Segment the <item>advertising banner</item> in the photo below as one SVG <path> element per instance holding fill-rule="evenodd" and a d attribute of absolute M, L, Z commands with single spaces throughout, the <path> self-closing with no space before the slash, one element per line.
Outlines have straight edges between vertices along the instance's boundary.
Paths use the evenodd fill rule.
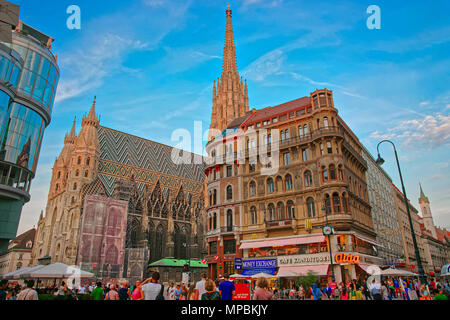
<path fill-rule="evenodd" d="M 233 295 L 233 300 L 250 300 L 251 298 L 250 283 L 238 283 L 236 284 L 235 285 L 236 293 L 234 297 Z"/>

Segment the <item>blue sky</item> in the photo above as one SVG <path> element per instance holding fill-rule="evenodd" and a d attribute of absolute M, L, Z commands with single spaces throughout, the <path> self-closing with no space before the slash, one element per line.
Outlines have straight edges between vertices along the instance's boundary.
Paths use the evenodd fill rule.
<path fill-rule="evenodd" d="M 450 228 L 450 86 L 450 22 L 448 18 L 450 2 L 446 0 L 422 1 L 376 1 L 245 0 L 230 2 L 233 13 L 233 23 L 239 72 L 247 79 L 250 109 L 275 105 L 307 95 L 316 89 L 325 87 L 334 91 L 335 105 L 342 117 L 372 154 L 376 155 L 376 144 L 383 138 L 391 138 L 397 145 L 408 196 L 418 209 L 419 180 L 430 200 L 435 224 Z M 76 115 L 78 132 L 82 114 L 88 112 L 95 94 L 102 125 L 174 146 L 170 138 L 174 129 L 183 128 L 193 131 L 194 121 L 202 121 L 203 129 L 208 129 L 210 121 L 213 81 L 220 75 L 225 26 L 226 1 L 205 0 L 200 1 L 137 0 L 133 1 L 25 0 L 13 2 L 21 6 L 20 19 L 56 39 L 52 51 L 58 55 L 61 76 L 50 126 L 46 129 L 37 172 L 31 188 L 32 200 L 24 206 L 19 233 L 36 224 L 40 211 L 45 208 L 53 163 L 62 148 L 64 136 Z M 81 30 L 70 30 L 66 27 L 67 7 L 74 4 L 81 8 Z M 370 30 L 366 27 L 367 7 L 374 4 L 381 8 L 381 30 Z M 400 188 L 393 152 L 388 145 L 382 145 L 382 154 L 386 161 L 384 168 Z"/>

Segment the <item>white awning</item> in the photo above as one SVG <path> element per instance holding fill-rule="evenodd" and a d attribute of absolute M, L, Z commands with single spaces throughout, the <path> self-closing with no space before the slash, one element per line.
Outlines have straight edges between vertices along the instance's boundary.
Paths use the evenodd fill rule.
<path fill-rule="evenodd" d="M 361 236 L 357 234 L 354 234 L 354 236 L 361 240 L 369 243 L 379 247 L 385 247 L 374 240 L 369 239 Z"/>

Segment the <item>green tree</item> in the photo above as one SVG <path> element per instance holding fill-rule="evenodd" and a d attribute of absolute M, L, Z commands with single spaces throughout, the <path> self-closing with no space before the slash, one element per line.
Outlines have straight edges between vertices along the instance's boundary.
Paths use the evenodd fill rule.
<path fill-rule="evenodd" d="M 297 286 L 302 286 L 306 293 L 306 290 L 309 290 L 307 289 L 319 280 L 319 279 L 318 275 L 314 272 L 310 270 L 309 270 L 307 274 L 308 275 L 297 277 L 295 281 L 295 282 Z"/>

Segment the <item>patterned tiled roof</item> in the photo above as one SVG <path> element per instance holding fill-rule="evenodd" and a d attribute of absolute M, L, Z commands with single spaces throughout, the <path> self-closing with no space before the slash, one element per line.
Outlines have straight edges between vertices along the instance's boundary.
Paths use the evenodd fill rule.
<path fill-rule="evenodd" d="M 98 127 L 98 136 L 100 147 L 100 160 L 98 166 L 99 177 L 109 196 L 113 193 L 115 182 L 117 178 L 124 178 L 129 179 L 133 177 L 139 190 L 144 193 L 145 185 L 154 185 L 159 178 L 162 187 L 175 190 L 182 184 L 185 191 L 195 193 L 201 192 L 201 187 L 205 178 L 204 171 L 204 164 L 174 164 L 171 158 L 172 150 L 179 150 L 169 146 L 165 145 L 102 126 Z M 192 160 L 195 154 L 189 153 Z"/>

